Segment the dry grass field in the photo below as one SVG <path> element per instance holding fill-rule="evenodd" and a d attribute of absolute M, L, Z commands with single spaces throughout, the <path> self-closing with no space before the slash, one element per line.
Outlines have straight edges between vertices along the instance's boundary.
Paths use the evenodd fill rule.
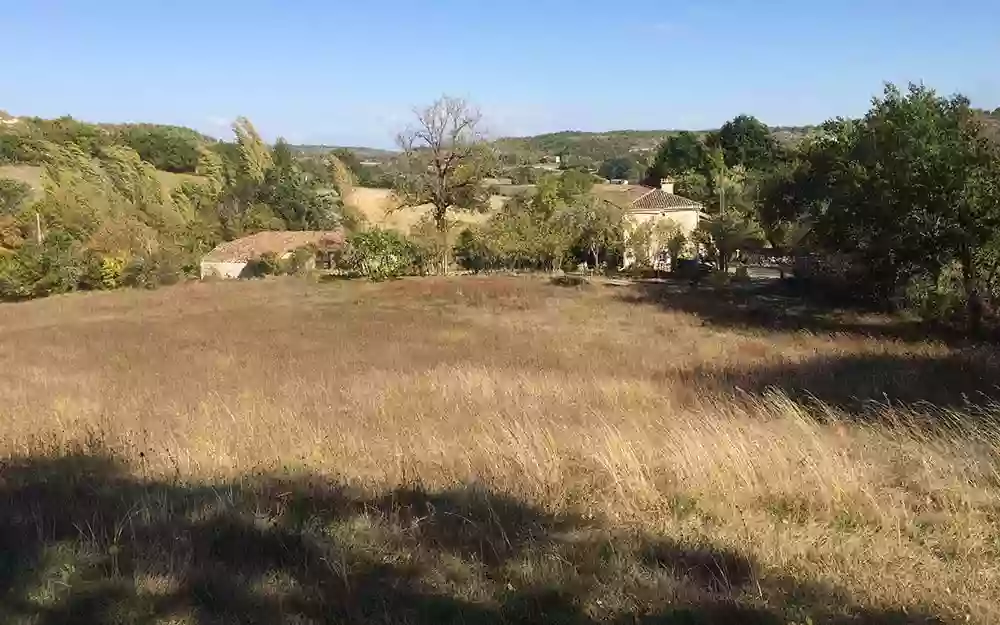
<path fill-rule="evenodd" d="M 922 340 L 886 320 L 807 311 L 734 292 L 671 286 L 560 285 L 530 277 L 417 278 L 379 284 L 295 279 L 188 284 L 161 290 L 83 294 L 0 307 L 0 623 L 415 623 L 818 624 L 1000 623 L 1000 406 L 992 403 L 1000 362 L 991 348 Z"/>
<path fill-rule="evenodd" d="M 404 207 L 394 211 L 396 203 L 390 190 L 364 187 L 356 187 L 349 201 L 361 211 L 369 223 L 408 234 L 411 230 L 429 211 L 430 205 L 411 207 Z M 459 223 L 478 223 L 487 220 L 490 213 L 469 213 L 457 212 L 453 216 Z M 498 210 L 506 199 L 500 196 L 491 196 L 490 203 L 493 211 Z"/>

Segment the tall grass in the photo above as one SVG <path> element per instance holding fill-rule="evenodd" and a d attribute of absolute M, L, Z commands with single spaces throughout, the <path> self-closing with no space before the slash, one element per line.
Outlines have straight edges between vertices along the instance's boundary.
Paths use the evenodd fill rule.
<path fill-rule="evenodd" d="M 0 308 L 0 450 L 7 468 L 0 489 L 11 510 L 18 510 L 39 549 L 16 553 L 32 582 L 10 583 L 11 617 L 35 623 L 97 580 L 129 589 L 131 599 L 102 594 L 94 620 L 128 622 L 135 610 L 196 622 L 242 618 L 267 604 L 262 622 L 440 622 L 634 621 L 659 615 L 663 622 L 997 622 L 1000 618 L 1000 407 L 986 401 L 932 406 L 893 400 L 905 388 L 912 358 L 949 359 L 962 350 L 931 342 L 914 344 L 855 335 L 725 328 L 664 306 L 634 303 L 619 289 L 597 285 L 570 290 L 527 278 L 413 279 L 380 285 L 289 280 L 183 286 L 162 291 L 77 295 Z M 797 366 L 877 356 L 882 395 L 858 411 L 844 408 L 857 389 L 806 399 L 793 392 Z M 357 612 L 337 613 L 333 604 L 367 605 L 358 590 L 376 569 L 414 592 Z M 231 513 L 255 527 L 231 537 L 213 521 L 209 545 L 144 538 L 155 526 L 198 537 L 203 521 Z M 69 544 L 83 580 L 47 594 L 43 563 Z M 239 601 L 195 583 L 194 566 L 219 569 L 212 585 L 236 575 L 242 594 L 256 597 L 244 613 Z M 288 563 L 290 537 L 306 535 L 338 555 L 294 557 L 316 565 L 301 569 Z M 256 557 L 267 575 L 254 577 L 252 563 L 219 558 L 216 543 L 224 538 Z M 263 552 L 262 529 L 281 532 L 281 557 Z M 79 457 L 112 458 L 115 471 L 87 469 Z M 746 371 L 781 370 L 784 376 L 763 387 Z M 98 497 L 52 488 L 52 481 L 92 486 Z M 939 383 L 967 390 L 970 371 Z M 162 613 L 155 598 L 169 595 L 181 606 Z M 430 609 L 425 597 L 456 602 Z"/>

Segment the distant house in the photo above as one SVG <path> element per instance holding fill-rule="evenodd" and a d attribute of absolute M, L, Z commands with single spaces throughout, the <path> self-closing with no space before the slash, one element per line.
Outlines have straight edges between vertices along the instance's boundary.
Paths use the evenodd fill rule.
<path fill-rule="evenodd" d="M 340 248 L 344 242 L 344 234 L 340 231 L 265 231 L 220 244 L 202 258 L 200 272 L 202 278 L 210 277 L 233 278 L 247 277 L 247 268 L 249 263 L 265 254 L 273 254 L 280 259 L 288 259 L 296 249 L 310 246 L 315 248 L 318 256 L 328 256 L 330 251 Z"/>
<path fill-rule="evenodd" d="M 659 187 L 649 187 L 641 185 L 619 184 L 603 184 L 594 186 L 594 192 L 599 198 L 620 208 L 625 212 L 626 222 L 626 239 L 630 230 L 643 223 L 654 221 L 671 220 L 676 223 L 682 232 L 689 236 L 698 227 L 700 220 L 706 216 L 702 204 L 674 193 L 674 183 L 668 179 L 662 179 Z M 625 267 L 630 265 L 635 261 L 626 256 Z"/>

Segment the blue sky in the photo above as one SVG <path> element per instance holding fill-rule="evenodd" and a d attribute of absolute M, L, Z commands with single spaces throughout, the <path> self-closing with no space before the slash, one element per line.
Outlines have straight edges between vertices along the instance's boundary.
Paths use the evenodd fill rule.
<path fill-rule="evenodd" d="M 884 82 L 921 81 L 945 93 L 962 92 L 981 107 L 1000 107 L 1000 3 L 995 0 L 839 0 L 830 2 L 723 0 L 597 2 L 589 0 L 287 0 L 283 2 L 212 0 L 81 1 L 1 0 L 4 62 L 0 66 L 0 107 L 15 115 L 72 116 L 91 121 L 148 121 L 187 125 L 215 135 L 227 135 L 227 122 L 239 114 L 248 116 L 268 139 L 282 135 L 294 142 L 389 146 L 415 105 L 428 103 L 443 93 L 466 97 L 482 108 L 493 136 L 527 134 L 566 129 L 597 130 L 628 128 L 710 128 L 740 113 L 754 114 L 770 125 L 813 124 L 836 115 L 859 115 Z"/>

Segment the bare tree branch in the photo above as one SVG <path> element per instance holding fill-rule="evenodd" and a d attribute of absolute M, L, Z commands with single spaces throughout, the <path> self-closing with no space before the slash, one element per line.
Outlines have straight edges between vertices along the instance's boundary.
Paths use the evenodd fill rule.
<path fill-rule="evenodd" d="M 496 159 L 479 129 L 482 119 L 480 112 L 464 100 L 445 96 L 427 107 L 415 110 L 416 123 L 398 135 L 397 141 L 402 153 L 395 189 L 400 201 L 411 205 L 432 204 L 435 227 L 444 235 L 448 227 L 447 211 L 480 209 L 489 200 L 481 181 L 492 171 Z M 447 261 L 442 259 L 443 268 Z"/>

